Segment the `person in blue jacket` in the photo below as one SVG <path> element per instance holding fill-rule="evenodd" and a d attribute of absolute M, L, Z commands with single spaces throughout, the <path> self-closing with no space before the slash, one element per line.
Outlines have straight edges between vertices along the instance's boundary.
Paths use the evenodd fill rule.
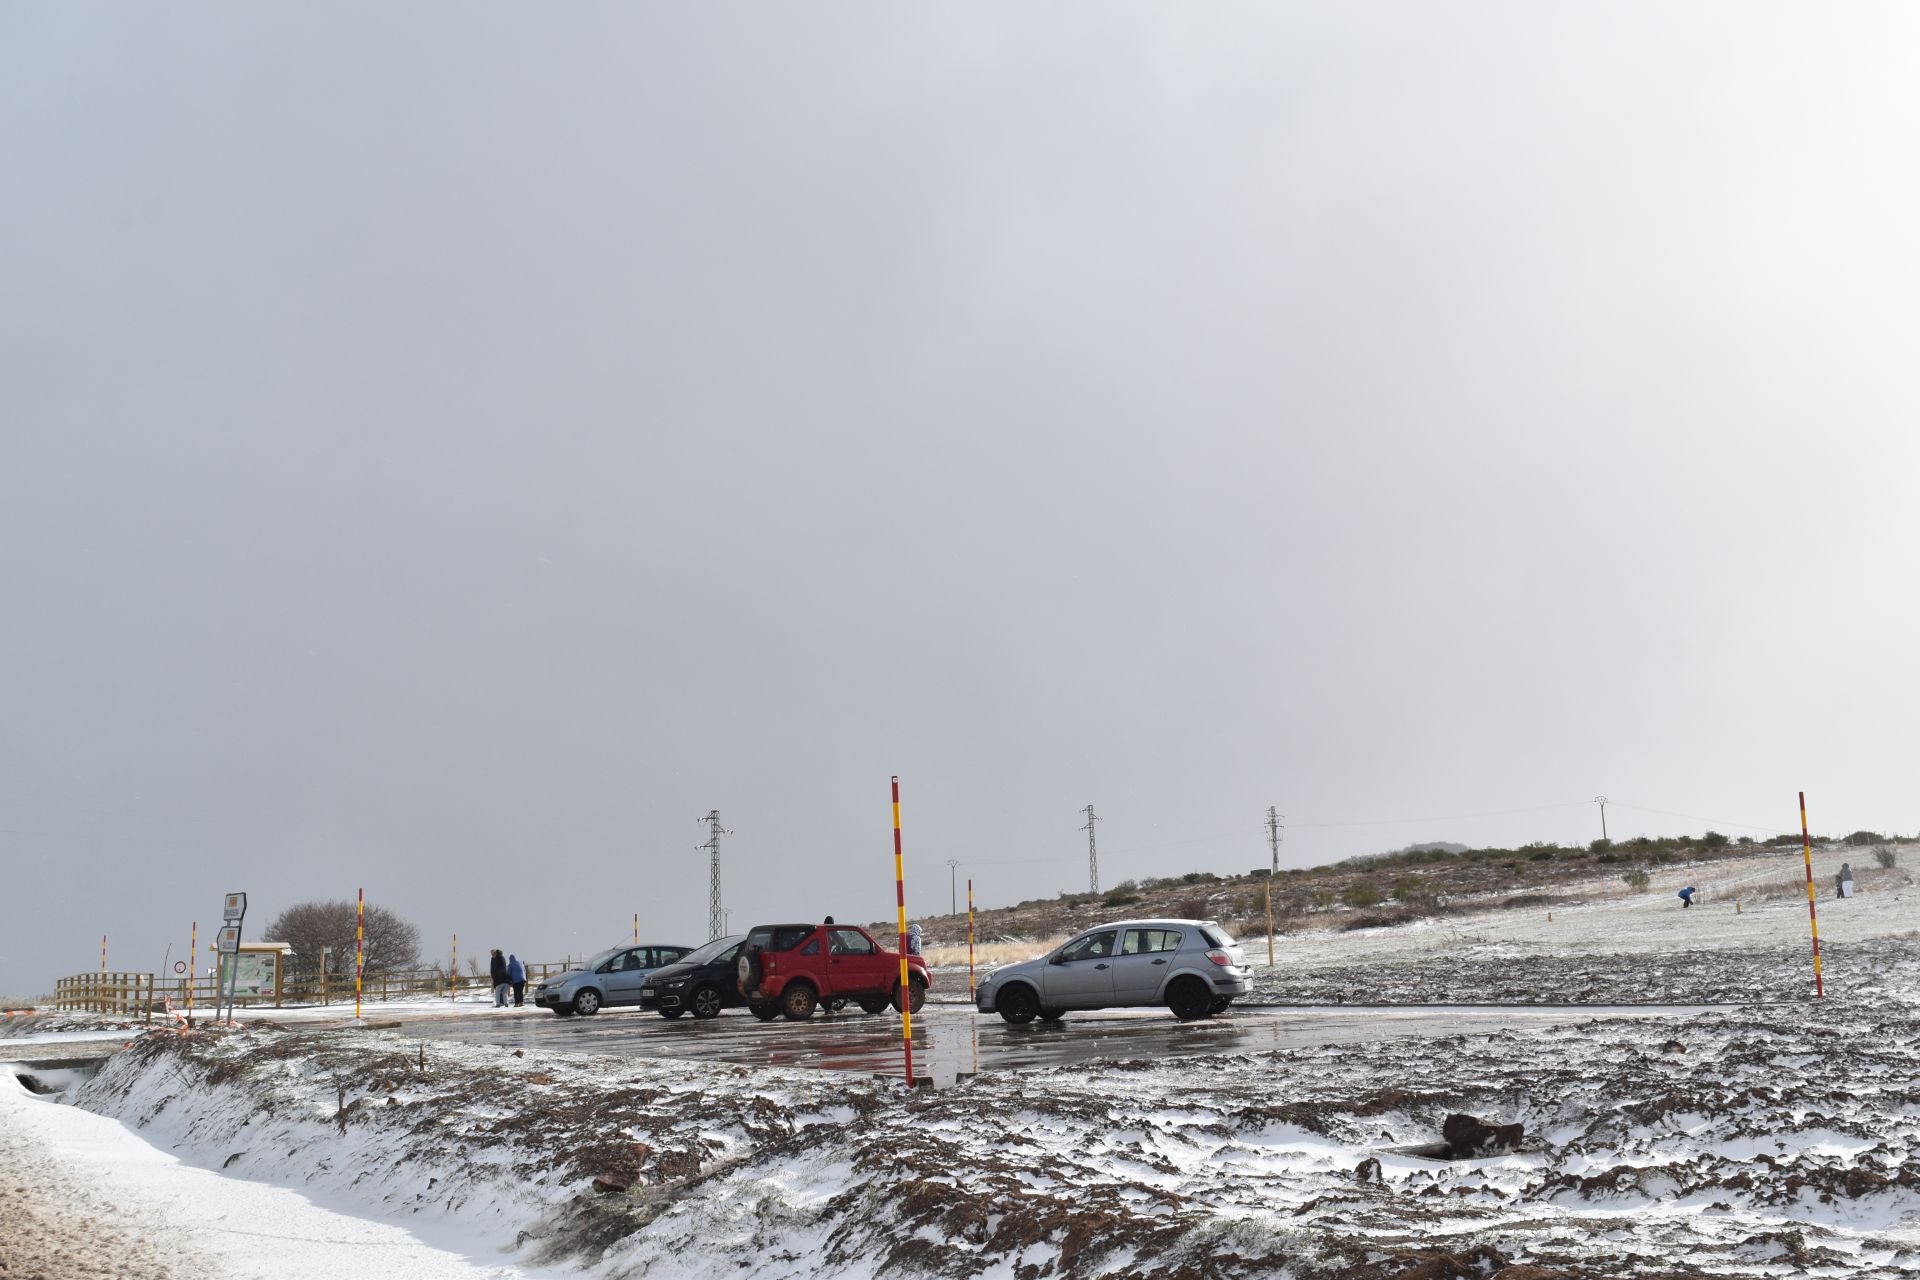
<path fill-rule="evenodd" d="M 1691 885 L 1679 891 L 1678 896 L 1682 901 L 1683 909 L 1690 908 L 1692 904 L 1693 896 L 1698 892 L 1696 888 Z"/>
<path fill-rule="evenodd" d="M 518 959 L 517 955 L 509 954 L 507 961 L 507 978 L 512 988 L 513 1004 L 517 1007 L 523 1006 L 526 981 L 526 970 L 523 962 Z"/>

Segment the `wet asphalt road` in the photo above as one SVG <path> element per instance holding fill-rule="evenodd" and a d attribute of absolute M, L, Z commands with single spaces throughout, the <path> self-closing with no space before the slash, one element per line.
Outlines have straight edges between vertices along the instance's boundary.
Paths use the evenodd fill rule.
<path fill-rule="evenodd" d="M 961 1074 L 1061 1065 L 1100 1059 L 1171 1058 L 1236 1054 L 1335 1043 L 1354 1043 L 1408 1035 L 1435 1037 L 1592 1020 L 1595 1016 L 1683 1017 L 1702 1011 L 1703 1006 L 1616 1006 L 1577 1008 L 1428 1006 L 1245 1009 L 1193 1023 L 1180 1023 L 1163 1010 L 1115 1010 L 1069 1015 L 1062 1023 L 1016 1027 L 964 1005 L 929 1004 L 914 1020 L 915 1072 L 945 1086 Z M 746 1065 L 903 1074 L 899 1017 L 892 1012 L 871 1017 L 854 1011 L 797 1024 L 781 1019 L 762 1024 L 740 1009 L 706 1022 L 622 1010 L 565 1019 L 529 1007 L 476 1018 L 402 1020 L 401 1035 L 525 1049 L 529 1057 L 552 1052 L 688 1059 Z"/>

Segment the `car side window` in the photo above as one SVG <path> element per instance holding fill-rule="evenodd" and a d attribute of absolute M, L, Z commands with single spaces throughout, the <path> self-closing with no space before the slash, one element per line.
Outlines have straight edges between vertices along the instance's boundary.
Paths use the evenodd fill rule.
<path fill-rule="evenodd" d="M 1108 957 L 1113 954 L 1116 931 L 1106 930 L 1088 935 L 1070 944 L 1062 953 L 1061 959 L 1067 962 Z"/>
<path fill-rule="evenodd" d="M 1178 949 L 1182 936 L 1181 931 L 1161 929 L 1133 929 L 1127 931 L 1122 954 L 1126 955 L 1171 952 Z"/>
<path fill-rule="evenodd" d="M 809 941 L 804 947 L 800 948 L 799 954 L 806 956 L 817 956 L 820 952 L 820 939 L 817 937 Z"/>
<path fill-rule="evenodd" d="M 873 944 L 860 931 L 849 929 L 836 929 L 831 933 L 832 951 L 836 954 L 861 955 L 872 955 L 875 951 Z"/>
<path fill-rule="evenodd" d="M 798 926 L 773 930 L 771 942 L 767 949 L 776 952 L 788 951 L 798 946 L 812 934 L 813 930 L 809 927 Z"/>

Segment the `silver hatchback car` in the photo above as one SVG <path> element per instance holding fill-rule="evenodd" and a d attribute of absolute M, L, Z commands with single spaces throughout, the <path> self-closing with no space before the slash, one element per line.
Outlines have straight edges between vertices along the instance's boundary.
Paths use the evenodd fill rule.
<path fill-rule="evenodd" d="M 1180 1020 L 1195 1020 L 1221 1012 L 1252 988 L 1243 950 L 1217 922 L 1189 920 L 1134 920 L 1100 925 L 1081 933 L 1045 957 L 994 969 L 977 986 L 976 1007 L 981 1012 L 998 1012 L 1009 1024 L 1025 1024 L 1037 1017 L 1055 1022 L 1068 1011 L 1164 1005 Z"/>

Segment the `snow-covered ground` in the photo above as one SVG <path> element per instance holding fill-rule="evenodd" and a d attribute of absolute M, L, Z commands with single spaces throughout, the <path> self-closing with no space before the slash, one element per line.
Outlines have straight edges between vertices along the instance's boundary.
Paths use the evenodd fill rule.
<path fill-rule="evenodd" d="M 1684 914 L 1660 880 L 1644 895 L 1598 886 L 1578 904 L 1449 919 L 1421 927 L 1283 938 L 1295 951 L 1261 979 L 1263 993 L 1382 997 L 1620 999 L 1658 992 L 1708 999 L 1788 999 L 1654 1021 L 1608 1017 L 1551 1026 L 1518 1019 L 1505 1031 L 1162 1061 L 1105 1061 L 979 1076 L 936 1094 L 854 1074 L 556 1054 L 277 1024 L 143 1036 L 72 1096 L 96 1117 L 13 1093 L 0 1113 L 0 1134 L 13 1143 L 25 1114 L 74 1116 L 185 1165 L 154 1176 L 156 1204 L 170 1176 L 244 1188 L 267 1187 L 404 1231 L 393 1256 L 505 1275 L 534 1266 L 599 1277 L 1008 1276 L 1581 1277 L 1585 1276 L 1920 1276 L 1920 956 L 1911 886 L 1896 871 L 1844 902 L 1821 901 L 1829 999 L 1811 1002 L 1804 900 L 1712 897 Z M 1423 1156 L 1454 1113 L 1523 1126 L 1517 1149 L 1457 1161 Z M 192 1236 L 205 1277 L 256 1274 Z M 68 1160 L 65 1130 L 31 1130 L 42 1159 Z M 79 1197 L 99 1181 L 84 1163 L 63 1182 Z M 1779 858 L 1751 870 L 1778 879 Z"/>

